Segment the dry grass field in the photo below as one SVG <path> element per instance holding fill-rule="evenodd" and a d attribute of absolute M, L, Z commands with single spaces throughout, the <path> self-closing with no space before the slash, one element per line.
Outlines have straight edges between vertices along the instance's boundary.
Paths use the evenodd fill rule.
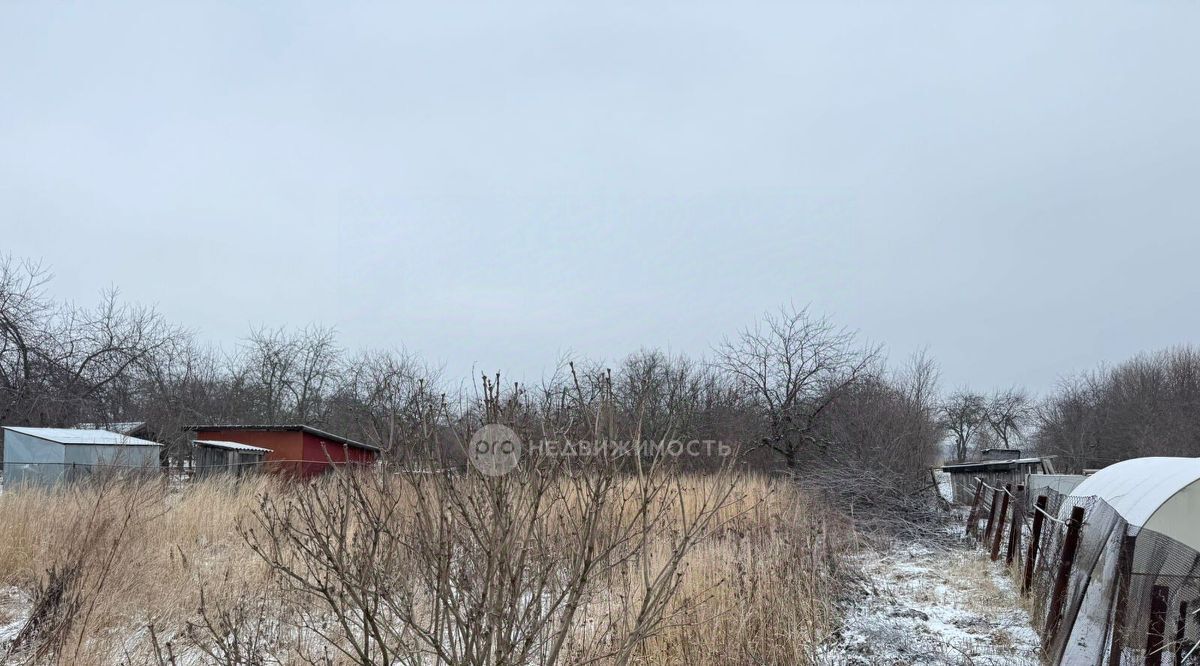
<path fill-rule="evenodd" d="M 333 475 L 312 483 L 291 483 L 264 476 L 240 482 L 213 480 L 173 488 L 154 482 L 108 481 L 53 490 L 10 489 L 0 495 L 0 653 L 7 663 L 115 664 L 438 663 L 763 664 L 810 663 L 837 624 L 836 609 L 845 551 L 851 548 L 852 529 L 785 482 L 761 476 L 718 477 L 678 475 L 648 488 L 636 479 L 583 477 L 542 483 L 500 482 L 471 477 L 448 479 L 371 473 Z"/>

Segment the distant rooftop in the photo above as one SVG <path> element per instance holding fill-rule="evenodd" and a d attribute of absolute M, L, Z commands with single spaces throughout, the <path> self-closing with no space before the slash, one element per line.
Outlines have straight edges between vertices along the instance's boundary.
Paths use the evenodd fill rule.
<path fill-rule="evenodd" d="M 373 451 L 381 451 L 378 447 L 353 440 L 306 425 L 297 424 L 273 425 L 215 424 L 217 425 L 188 425 L 183 427 L 184 431 L 205 432 L 239 430 L 264 432 L 297 431 L 302 432 L 348 446 Z"/>
<path fill-rule="evenodd" d="M 1027 458 L 1015 458 L 1000 460 L 989 460 L 969 461 L 960 463 L 942 464 L 941 470 L 948 472 L 960 473 L 1022 465 L 1034 465 L 1042 463 L 1044 459 L 1041 457 L 1031 457 Z"/>
<path fill-rule="evenodd" d="M 69 428 L 44 428 L 5 426 L 4 429 L 14 432 L 65 445 L 143 446 L 161 447 L 161 444 L 111 431 L 99 429 Z"/>
<path fill-rule="evenodd" d="M 240 443 L 234 442 L 214 440 L 194 440 L 193 443 L 198 446 L 238 451 L 270 453 L 272 450 L 267 448 L 257 447 Z"/>
<path fill-rule="evenodd" d="M 145 428 L 146 424 L 144 421 L 131 421 L 133 422 L 99 423 L 83 423 L 77 424 L 76 428 L 80 429 L 95 430 L 106 430 L 126 435 L 132 435 Z"/>

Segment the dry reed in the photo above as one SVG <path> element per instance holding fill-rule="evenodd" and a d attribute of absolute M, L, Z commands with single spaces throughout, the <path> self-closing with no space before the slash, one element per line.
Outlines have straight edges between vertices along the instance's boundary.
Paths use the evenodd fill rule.
<path fill-rule="evenodd" d="M 262 601 L 271 594 L 268 566 L 251 552 L 238 529 L 251 518 L 264 494 L 284 498 L 298 487 L 271 476 L 237 481 L 212 479 L 178 488 L 167 488 L 160 482 L 106 482 L 47 490 L 10 489 L 0 495 L 0 587 L 18 590 L 27 602 L 21 612 L 34 619 L 9 646 L 0 645 L 10 663 L 132 664 L 155 663 L 167 642 L 180 663 L 211 663 L 209 658 L 185 647 L 186 626 L 196 623 L 202 602 L 238 606 L 252 615 L 286 611 Z M 835 629 L 843 553 L 849 548 L 847 524 L 838 516 L 821 508 L 784 480 L 751 475 L 737 479 L 737 491 L 712 530 L 686 555 L 678 594 L 671 600 L 671 623 L 638 645 L 635 663 L 711 665 L 741 663 L 783 664 L 813 663 L 818 644 Z M 694 511 L 711 479 L 699 475 L 681 478 L 677 511 Z M 617 577 L 607 581 L 609 604 L 632 604 L 638 596 L 636 580 Z M 602 607 L 587 608 L 577 630 L 584 632 L 607 613 Z M 665 557 L 669 539 L 649 541 L 650 557 Z M 69 615 L 65 630 L 51 639 L 51 629 Z"/>

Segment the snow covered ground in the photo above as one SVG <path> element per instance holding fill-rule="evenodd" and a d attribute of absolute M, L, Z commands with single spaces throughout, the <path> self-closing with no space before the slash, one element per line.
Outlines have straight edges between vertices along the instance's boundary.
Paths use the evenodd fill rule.
<path fill-rule="evenodd" d="M 855 665 L 962 664 L 991 665 L 1039 665 L 1039 640 L 1012 582 L 1001 566 L 995 565 L 979 552 L 958 548 L 940 549 L 917 545 L 900 545 L 884 552 L 868 552 L 858 557 L 864 576 L 859 598 L 854 600 L 838 640 L 825 654 L 825 663 Z"/>
<path fill-rule="evenodd" d="M 0 657 L 2 657 L 4 649 L 8 642 L 16 636 L 24 625 L 30 610 L 28 599 L 16 588 L 10 587 L 0 587 Z"/>

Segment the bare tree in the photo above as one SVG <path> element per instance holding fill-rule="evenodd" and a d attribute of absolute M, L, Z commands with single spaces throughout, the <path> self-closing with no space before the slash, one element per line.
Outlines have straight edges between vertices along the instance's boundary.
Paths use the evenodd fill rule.
<path fill-rule="evenodd" d="M 342 350 L 337 346 L 335 331 L 331 328 L 313 325 L 299 332 L 291 340 L 297 356 L 294 378 L 288 385 L 292 395 L 294 416 L 302 423 L 321 423 L 325 416 L 322 410 L 330 392 L 330 388 L 342 369 Z"/>
<path fill-rule="evenodd" d="M 46 333 L 44 324 L 53 307 L 44 293 L 44 287 L 51 277 L 47 269 L 39 264 L 28 261 L 19 261 L 7 255 L 0 256 L 0 422 L 29 422 L 37 411 L 38 387 L 39 345 L 44 344 Z"/>
<path fill-rule="evenodd" d="M 359 434 L 364 441 L 376 445 L 393 458 L 402 458 L 406 452 L 402 450 L 407 443 L 427 441 L 437 436 L 437 425 L 444 406 L 444 397 L 439 387 L 439 378 L 436 372 L 410 354 L 369 350 L 348 361 L 344 378 L 332 400 L 332 417 L 343 431 Z"/>
<path fill-rule="evenodd" d="M 245 363 L 254 386 L 260 391 L 265 420 L 270 423 L 279 422 L 286 410 L 286 401 L 291 389 L 290 384 L 293 380 L 298 362 L 296 349 L 290 337 L 282 329 L 272 330 L 261 328 L 253 330 L 246 343 L 247 349 Z"/>
<path fill-rule="evenodd" d="M 878 349 L 859 346 L 853 333 L 831 323 L 828 319 L 811 316 L 806 309 L 784 307 L 777 313 L 765 315 L 762 320 L 733 339 L 726 339 L 716 350 L 716 367 L 730 374 L 745 393 L 765 424 L 760 443 L 780 456 L 788 470 L 796 469 L 802 452 L 826 445 L 815 434 L 814 426 L 822 413 L 842 395 L 845 390 L 869 372 L 878 359 Z"/>
<path fill-rule="evenodd" d="M 128 398 L 140 376 L 154 363 L 156 354 L 182 334 L 180 330 L 167 324 L 155 310 L 122 304 L 115 289 L 104 293 L 98 306 L 91 308 L 52 302 L 42 291 L 50 276 L 40 265 L 6 258 L 0 259 L 0 415 L 6 423 L 47 424 L 68 424 L 82 420 L 108 420 Z"/>
<path fill-rule="evenodd" d="M 965 461 L 980 429 L 988 426 L 987 411 L 987 402 L 984 396 L 964 389 L 954 392 L 939 407 L 939 423 L 952 435 L 955 459 L 960 462 Z"/>
<path fill-rule="evenodd" d="M 1014 448 L 1021 440 L 1034 415 L 1032 400 L 1024 390 L 1014 388 L 997 392 L 990 397 L 987 404 L 986 417 L 989 428 L 1003 448 Z"/>
<path fill-rule="evenodd" d="M 334 329 L 317 326 L 310 326 L 302 330 L 289 332 L 283 329 L 253 329 L 244 346 L 244 354 L 237 360 L 246 366 L 246 375 L 254 392 L 258 394 L 262 409 L 262 417 L 269 423 L 278 423 L 284 420 L 293 420 L 303 423 L 321 423 L 325 416 L 322 410 L 341 367 L 341 350 L 337 347 Z"/>

